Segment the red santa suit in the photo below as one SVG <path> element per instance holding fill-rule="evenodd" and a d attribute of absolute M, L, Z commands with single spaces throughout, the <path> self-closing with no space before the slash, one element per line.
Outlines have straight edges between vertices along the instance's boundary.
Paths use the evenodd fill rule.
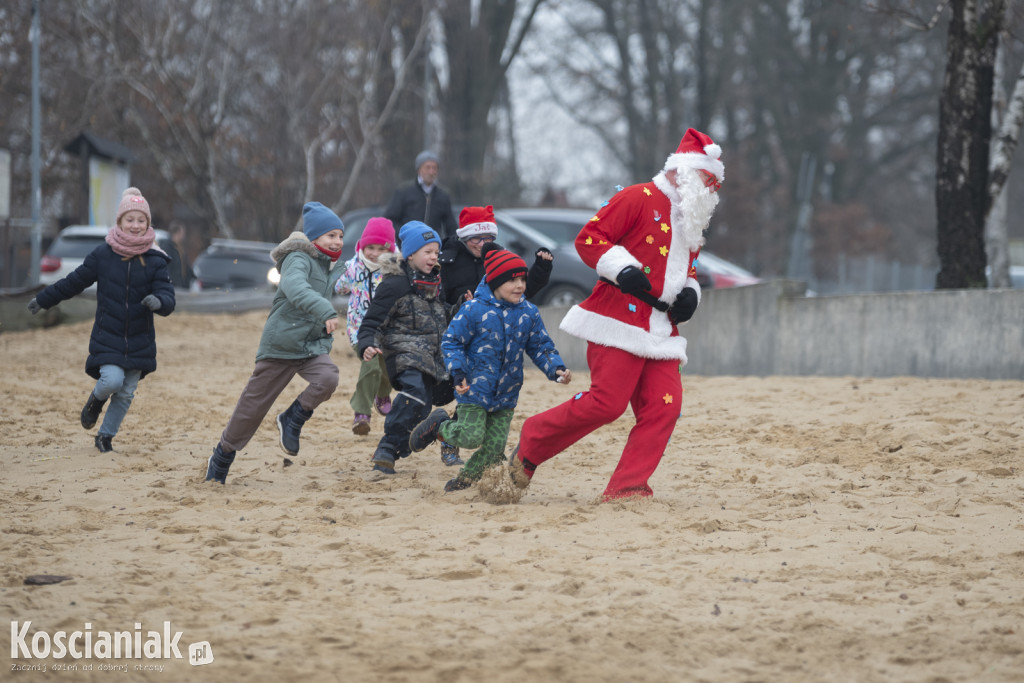
<path fill-rule="evenodd" d="M 680 336 L 668 313 L 637 297 L 625 294 L 613 283 L 625 267 L 633 266 L 643 271 L 652 285 L 647 295 L 669 307 L 686 287 L 694 289 L 699 303 L 700 290 L 692 263 L 698 254 L 713 202 L 705 213 L 691 211 L 678 187 L 666 177 L 666 171 L 688 172 L 705 171 L 720 183 L 724 175 L 719 149 L 709 137 L 690 128 L 662 172 L 650 182 L 628 187 L 615 194 L 582 229 L 574 243 L 581 258 L 602 277 L 587 300 L 571 308 L 559 326 L 567 332 L 587 340 L 591 387 L 561 405 L 525 420 L 516 457 L 521 458 L 527 475 L 532 476 L 533 469 L 599 427 L 617 419 L 631 405 L 636 421 L 604 494 L 605 499 L 654 495 L 647 481 L 659 463 L 679 415 L 682 393 L 679 366 L 686 363 L 686 339 Z"/>

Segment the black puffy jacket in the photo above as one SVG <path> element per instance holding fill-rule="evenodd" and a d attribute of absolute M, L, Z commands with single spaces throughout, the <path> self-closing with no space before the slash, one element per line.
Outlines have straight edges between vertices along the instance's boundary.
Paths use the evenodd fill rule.
<path fill-rule="evenodd" d="M 127 370 L 140 369 L 143 376 L 156 369 L 156 345 L 153 312 L 140 301 L 149 294 L 155 294 L 162 304 L 157 313 L 166 317 L 175 309 L 175 296 L 168 272 L 168 256 L 154 248 L 140 256 L 124 259 L 107 244 L 102 244 L 87 255 L 82 265 L 65 277 L 40 291 L 35 298 L 42 308 L 47 309 L 82 292 L 93 283 L 97 283 L 95 320 L 90 339 L 85 372 L 98 380 L 101 365 L 116 365 Z"/>

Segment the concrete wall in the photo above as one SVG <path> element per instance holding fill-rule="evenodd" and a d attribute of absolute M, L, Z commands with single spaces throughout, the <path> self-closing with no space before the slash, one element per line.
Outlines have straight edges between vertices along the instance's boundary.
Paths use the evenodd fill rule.
<path fill-rule="evenodd" d="M 695 317 L 679 329 L 688 340 L 687 373 L 701 375 L 780 375 L 885 377 L 902 376 L 949 378 L 1024 379 L 1024 290 L 959 290 L 870 294 L 824 297 L 804 297 L 802 283 L 774 281 L 749 287 L 705 291 Z M 543 309 L 545 324 L 571 368 L 585 368 L 585 342 L 556 331 L 565 309 Z"/>

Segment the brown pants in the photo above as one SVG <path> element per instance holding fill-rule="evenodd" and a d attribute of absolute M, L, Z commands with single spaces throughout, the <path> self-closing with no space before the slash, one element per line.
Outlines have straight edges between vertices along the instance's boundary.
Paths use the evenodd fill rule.
<path fill-rule="evenodd" d="M 328 354 L 324 354 L 313 358 L 297 360 L 269 359 L 258 361 L 221 436 L 220 445 L 224 451 L 236 451 L 244 448 L 258 429 L 264 417 L 294 376 L 298 375 L 309 383 L 296 399 L 304 410 L 311 411 L 331 397 L 338 385 L 340 372 Z"/>

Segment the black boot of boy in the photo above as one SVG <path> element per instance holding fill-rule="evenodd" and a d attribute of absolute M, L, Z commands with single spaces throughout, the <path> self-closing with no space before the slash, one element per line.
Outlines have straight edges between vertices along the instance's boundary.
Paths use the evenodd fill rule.
<path fill-rule="evenodd" d="M 112 437 L 100 434 L 97 434 L 94 439 L 94 443 L 97 449 L 102 453 L 106 453 L 112 451 Z"/>
<path fill-rule="evenodd" d="M 304 423 L 313 415 L 313 411 L 304 410 L 296 399 L 287 410 L 277 416 L 277 423 L 280 433 L 280 445 L 286 454 L 293 456 L 298 453 L 300 445 L 300 435 Z"/>
<path fill-rule="evenodd" d="M 95 394 L 90 393 L 89 399 L 83 408 L 81 414 L 81 423 L 84 429 L 91 429 L 96 423 L 106 401 L 106 399 L 101 400 L 96 398 Z"/>
<path fill-rule="evenodd" d="M 213 480 L 226 485 L 226 477 L 236 455 L 236 451 L 224 451 L 219 442 L 208 461 L 208 467 L 206 477 L 206 481 Z"/>

